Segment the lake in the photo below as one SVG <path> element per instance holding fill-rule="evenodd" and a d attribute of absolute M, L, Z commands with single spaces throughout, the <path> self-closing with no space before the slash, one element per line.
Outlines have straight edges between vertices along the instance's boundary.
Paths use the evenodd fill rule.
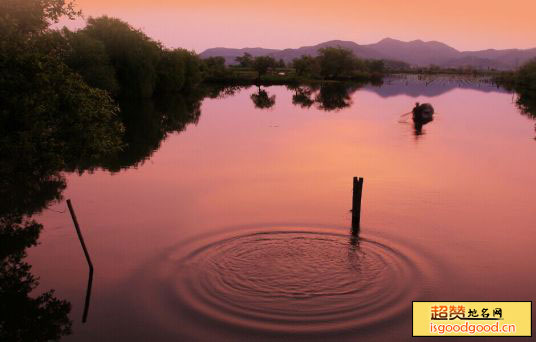
<path fill-rule="evenodd" d="M 383 85 L 304 87 L 271 86 L 226 89 L 203 99 L 190 115 L 165 132 L 147 119 L 130 130 L 132 158 L 108 163 L 114 166 L 83 173 L 66 173 L 62 201 L 52 201 L 35 219 L 44 226 L 37 246 L 28 249 L 28 262 L 41 282 L 35 293 L 55 288 L 55 296 L 72 304 L 73 333 L 65 341 L 126 340 L 263 340 L 287 338 L 294 340 L 358 340 L 382 341 L 411 339 L 411 305 L 414 300 L 527 301 L 536 297 L 535 249 L 536 193 L 535 181 L 536 153 L 534 122 L 517 107 L 514 95 L 484 80 L 452 77 L 429 78 L 403 76 L 384 79 Z M 66 205 L 68 197 L 72 201 L 95 268 L 87 323 L 81 323 L 89 271 Z M 364 177 L 361 230 L 351 230 L 352 177 Z M 417 102 L 434 105 L 434 120 L 419 128 L 407 114 Z"/>

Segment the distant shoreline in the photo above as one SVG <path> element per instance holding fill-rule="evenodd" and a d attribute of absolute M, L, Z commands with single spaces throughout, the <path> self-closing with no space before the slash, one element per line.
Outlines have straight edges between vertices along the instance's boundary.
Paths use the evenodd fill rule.
<path fill-rule="evenodd" d="M 203 81 L 207 84 L 213 84 L 237 86 L 249 86 L 254 85 L 258 86 L 281 85 L 300 85 L 330 83 L 364 83 L 381 84 L 384 78 L 400 75 L 429 76 L 447 76 L 452 77 L 459 76 L 465 78 L 480 78 L 484 77 L 493 80 L 497 80 L 502 73 L 497 71 L 457 72 L 450 70 L 441 70 L 433 72 L 427 71 L 420 72 L 410 71 L 391 71 L 380 74 L 363 75 L 356 77 L 348 77 L 337 79 L 323 79 L 303 77 L 292 75 L 278 75 L 277 73 L 265 75 L 260 78 L 250 74 L 243 74 L 237 73 L 232 76 L 215 78 L 208 78 Z"/>

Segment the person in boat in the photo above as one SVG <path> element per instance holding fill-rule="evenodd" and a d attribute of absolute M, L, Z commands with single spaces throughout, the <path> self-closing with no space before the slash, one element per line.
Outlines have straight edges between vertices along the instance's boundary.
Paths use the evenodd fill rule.
<path fill-rule="evenodd" d="M 433 120 L 434 109 L 431 104 L 427 103 L 421 104 L 420 105 L 418 101 L 412 111 L 413 115 L 413 120 L 425 123 Z"/>
<path fill-rule="evenodd" d="M 422 135 L 423 133 L 422 129 L 424 125 L 432 121 L 433 119 L 434 109 L 431 104 L 428 103 L 420 104 L 417 102 L 413 110 L 412 109 L 415 132 L 415 135 L 418 136 Z"/>

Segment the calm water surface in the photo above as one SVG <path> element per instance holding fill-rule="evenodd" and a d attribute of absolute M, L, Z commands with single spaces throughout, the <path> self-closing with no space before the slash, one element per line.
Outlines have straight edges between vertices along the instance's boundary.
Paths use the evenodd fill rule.
<path fill-rule="evenodd" d="M 229 95 L 203 99 L 200 118 L 180 133 L 170 134 L 142 164 L 113 173 L 100 170 L 82 175 L 68 174 L 64 198 L 72 198 L 95 268 L 88 322 L 81 325 L 87 279 L 87 265 L 63 201 L 56 203 L 35 218 L 44 225 L 40 245 L 29 250 L 29 260 L 44 289 L 55 288 L 56 296 L 72 303 L 73 334 L 65 340 L 234 340 L 282 338 L 310 340 L 411 340 L 411 300 L 533 300 L 536 296 L 535 252 L 536 190 L 535 183 L 536 145 L 533 121 L 519 112 L 512 95 L 485 82 L 467 82 L 451 79 L 421 80 L 387 79 L 384 85 L 321 92 L 314 89 L 288 89 L 282 86 L 240 89 Z M 352 177 L 364 177 L 362 227 L 358 234 L 350 230 Z M 434 120 L 416 131 L 411 119 L 401 116 L 417 102 L 431 102 L 437 113 Z"/>

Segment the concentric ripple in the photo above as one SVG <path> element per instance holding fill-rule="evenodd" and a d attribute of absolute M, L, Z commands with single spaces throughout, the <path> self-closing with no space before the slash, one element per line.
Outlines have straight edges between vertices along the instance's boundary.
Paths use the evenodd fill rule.
<path fill-rule="evenodd" d="M 302 333 L 338 331 L 358 328 L 388 319 L 410 307 L 411 301 L 417 299 L 425 274 L 417 265 L 422 264 L 412 253 L 377 239 L 355 236 L 340 230 L 293 228 L 267 228 L 200 239 L 180 246 L 169 255 L 160 273 L 161 284 L 165 285 L 166 301 L 167 306 L 185 307 L 203 319 L 235 328 L 286 333 Z"/>

